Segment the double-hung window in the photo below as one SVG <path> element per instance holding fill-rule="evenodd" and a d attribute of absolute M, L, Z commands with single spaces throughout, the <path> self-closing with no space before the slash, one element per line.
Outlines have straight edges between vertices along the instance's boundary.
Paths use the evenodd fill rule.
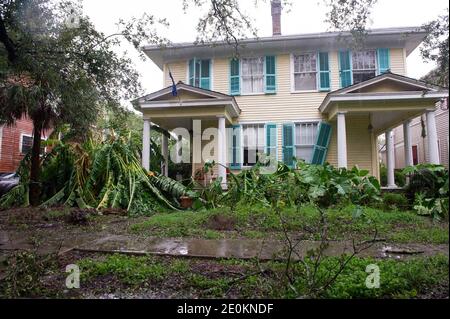
<path fill-rule="evenodd" d="M 297 159 L 301 159 L 309 163 L 311 162 L 314 145 L 316 143 L 318 130 L 318 122 L 310 122 L 306 123 L 295 123 L 295 156 Z"/>
<path fill-rule="evenodd" d="M 191 59 L 189 62 L 189 84 L 193 86 L 205 89 L 211 89 L 211 59 Z"/>
<path fill-rule="evenodd" d="M 33 137 L 30 135 L 22 135 L 21 138 L 21 148 L 20 150 L 22 154 L 26 154 L 31 150 L 33 143 Z"/>
<path fill-rule="evenodd" d="M 33 144 L 33 136 L 31 135 L 22 134 L 21 136 L 20 145 L 20 150 L 21 154 L 25 154 L 24 155 L 31 151 Z M 45 153 L 46 149 L 44 145 L 41 144 L 40 153 L 41 155 Z M 45 141 L 45 139 L 41 139 L 41 143 Z"/>
<path fill-rule="evenodd" d="M 360 51 L 352 52 L 352 58 L 353 80 L 353 84 L 357 84 L 372 78 L 376 76 L 377 69 L 376 62 L 376 50 L 368 50 L 364 51 Z"/>
<path fill-rule="evenodd" d="M 293 65 L 294 87 L 294 91 L 308 91 L 317 90 L 317 53 L 304 53 L 297 55 L 293 55 Z"/>
<path fill-rule="evenodd" d="M 265 125 L 263 124 L 242 124 L 243 144 L 243 166 L 251 166 L 255 165 L 258 161 L 259 154 L 264 154 L 265 143 L 264 139 Z"/>
<path fill-rule="evenodd" d="M 245 58 L 241 59 L 242 67 L 242 93 L 245 94 L 260 93 L 264 93 L 264 57 L 257 57 L 255 58 Z"/>

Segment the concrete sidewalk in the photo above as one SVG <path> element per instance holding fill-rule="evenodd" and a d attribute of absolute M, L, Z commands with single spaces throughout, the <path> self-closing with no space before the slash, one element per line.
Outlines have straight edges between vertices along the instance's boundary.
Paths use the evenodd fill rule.
<path fill-rule="evenodd" d="M 145 255 L 145 254 L 210 258 L 231 258 L 246 259 L 257 258 L 263 260 L 280 259 L 286 256 L 286 244 L 281 241 L 269 241 L 249 239 L 221 239 L 217 240 L 195 239 L 168 239 L 129 236 L 115 235 L 102 238 L 74 248 L 80 251 L 111 253 L 121 253 Z M 371 247 L 361 252 L 358 256 L 366 256 L 385 258 L 395 258 L 399 259 L 414 255 L 427 256 L 438 254 L 449 254 L 448 245 L 428 245 L 420 244 L 394 245 L 378 242 Z M 340 256 L 344 254 L 351 254 L 354 249 L 351 241 L 331 241 L 324 251 L 324 256 Z M 305 257 L 310 249 L 317 249 L 321 243 L 317 241 L 301 241 L 296 247 L 292 257 L 296 259 Z"/>
<path fill-rule="evenodd" d="M 230 258 L 247 259 L 258 258 L 262 260 L 281 259 L 286 256 L 286 242 L 273 240 L 239 239 L 221 239 L 215 240 L 184 238 L 161 238 L 127 235 L 95 234 L 70 234 L 58 239 L 52 238 L 43 243 L 36 249 L 33 243 L 21 237 L 19 233 L 0 231 L 0 251 L 27 250 L 35 250 L 40 254 L 57 253 L 61 254 L 73 250 L 88 252 L 133 254 L 138 255 L 162 255 L 180 257 L 219 258 Z M 400 259 L 409 256 L 429 256 L 439 254 L 449 255 L 449 245 L 403 244 L 393 244 L 378 242 L 371 247 L 361 252 L 358 256 L 368 256 L 380 258 L 393 258 Z M 345 253 L 349 254 L 353 252 L 353 247 L 351 241 L 330 241 L 324 252 L 324 256 L 339 256 Z M 320 242 L 316 241 L 301 241 L 295 248 L 294 259 L 301 258 L 307 255 L 308 251 L 319 248 Z"/>

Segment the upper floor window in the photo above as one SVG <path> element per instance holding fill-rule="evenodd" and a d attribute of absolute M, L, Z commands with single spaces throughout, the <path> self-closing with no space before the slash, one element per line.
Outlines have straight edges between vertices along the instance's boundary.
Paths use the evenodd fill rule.
<path fill-rule="evenodd" d="M 205 89 L 211 89 L 211 59 L 191 59 L 189 62 L 189 84 L 193 86 Z"/>
<path fill-rule="evenodd" d="M 293 92 L 310 91 L 330 91 L 330 73 L 328 52 L 315 53 L 304 53 L 292 55 L 292 75 L 291 80 Z"/>
<path fill-rule="evenodd" d="M 314 53 L 307 53 L 293 56 L 294 72 L 294 90 L 298 91 L 317 90 L 317 55 Z"/>
<path fill-rule="evenodd" d="M 365 81 L 383 73 L 390 71 L 390 49 L 386 48 L 380 48 L 378 49 L 352 52 L 350 51 L 340 51 L 338 55 L 339 59 L 339 63 L 340 85 L 342 88 Z"/>
<path fill-rule="evenodd" d="M 246 94 L 257 93 L 264 93 L 264 57 L 258 57 L 256 58 L 244 58 L 241 60 L 242 66 L 242 93 Z"/>
<path fill-rule="evenodd" d="M 353 85 L 367 80 L 376 76 L 376 50 L 369 50 L 367 51 L 362 51 L 352 52 L 353 79 Z"/>
<path fill-rule="evenodd" d="M 276 56 L 266 56 L 262 57 L 250 57 L 239 59 L 230 59 L 230 95 L 251 94 L 262 94 L 260 93 L 272 94 L 276 93 Z"/>

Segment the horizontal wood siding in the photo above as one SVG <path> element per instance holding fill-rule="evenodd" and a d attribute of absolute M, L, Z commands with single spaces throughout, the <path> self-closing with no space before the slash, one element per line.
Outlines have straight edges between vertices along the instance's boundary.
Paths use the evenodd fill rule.
<path fill-rule="evenodd" d="M 406 59 L 404 51 L 404 49 L 400 48 L 394 48 L 390 49 L 390 60 L 391 72 L 394 73 L 407 76 L 406 75 Z"/>
<path fill-rule="evenodd" d="M 255 122 L 271 122 L 277 124 L 278 140 L 278 159 L 282 161 L 282 152 L 281 148 L 282 142 L 282 123 L 309 120 L 321 120 L 322 116 L 318 109 L 328 92 L 315 92 L 291 93 L 291 56 L 287 54 L 277 55 L 276 69 L 277 83 L 276 94 L 264 94 L 236 96 L 236 100 L 242 112 L 236 123 Z M 373 143 L 368 128 L 370 118 L 366 117 L 348 117 L 347 121 L 348 161 L 349 167 L 358 164 L 359 167 L 373 171 Z M 212 64 L 213 90 L 227 94 L 230 94 L 229 81 L 229 59 L 223 58 L 214 58 Z M 406 75 L 405 58 L 403 49 L 390 49 L 391 72 Z M 334 51 L 329 53 L 331 91 L 340 89 L 338 52 Z M 186 81 L 187 61 L 180 61 L 169 65 L 175 81 Z M 333 130 L 328 154 L 326 160 L 333 165 L 337 165 L 336 131 L 336 123 L 331 123 Z M 168 67 L 164 67 L 165 74 L 164 79 L 165 86 L 171 85 L 171 81 L 168 75 Z"/>
<path fill-rule="evenodd" d="M 182 61 L 178 62 L 172 62 L 168 64 L 164 65 L 164 87 L 166 87 L 172 85 L 172 82 L 169 75 L 169 68 L 176 84 L 180 81 L 181 81 L 188 84 L 186 80 L 187 80 L 187 61 Z"/>
<path fill-rule="evenodd" d="M 368 129 L 370 121 L 368 116 L 346 116 L 347 150 L 348 168 L 351 168 L 356 165 L 361 169 L 365 169 L 369 170 L 371 174 L 376 174 L 372 164 L 373 147 L 371 135 Z M 335 120 L 331 123 L 333 132 L 331 137 L 327 160 L 332 165 L 337 166 L 337 124 Z"/>

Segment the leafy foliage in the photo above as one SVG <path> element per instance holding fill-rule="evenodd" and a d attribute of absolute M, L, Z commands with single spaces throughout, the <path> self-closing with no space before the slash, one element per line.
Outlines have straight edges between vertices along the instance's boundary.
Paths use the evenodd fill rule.
<path fill-rule="evenodd" d="M 395 184 L 400 187 L 404 187 L 406 184 L 406 177 L 402 169 L 395 169 L 394 172 L 394 176 Z M 380 182 L 381 186 L 387 186 L 387 169 L 385 165 L 381 163 L 380 168 Z"/>
<path fill-rule="evenodd" d="M 447 8 L 445 13 L 434 20 L 424 25 L 423 27 L 428 33 L 420 49 L 421 54 L 424 60 L 435 62 L 437 65 L 436 69 L 431 72 L 423 79 L 444 87 L 449 87 L 449 12 Z"/>
<path fill-rule="evenodd" d="M 385 193 L 382 198 L 383 202 L 383 206 L 385 210 L 399 209 L 400 210 L 407 210 L 410 206 L 408 203 L 408 199 L 403 194 L 389 193 Z"/>
<path fill-rule="evenodd" d="M 94 124 L 103 109 L 114 110 L 120 109 L 121 100 L 138 96 L 141 92 L 138 73 L 129 57 L 125 54 L 119 54 L 117 48 L 120 44 L 117 38 L 121 36 L 131 42 L 135 47 L 139 47 L 142 41 L 158 44 L 164 42 L 155 34 L 154 27 L 159 21 L 152 16 L 146 14 L 140 19 L 133 19 L 129 22 L 119 21 L 117 34 L 108 36 L 96 30 L 93 24 L 83 12 L 80 2 L 68 0 L 59 1 L 43 0 L 13 0 L 0 2 L 0 42 L 2 46 L 0 53 L 0 123 L 12 124 L 26 115 L 33 121 L 34 138 L 31 154 L 30 185 L 30 201 L 33 206 L 38 203 L 40 195 L 40 163 L 39 154 L 42 131 L 47 128 L 68 124 L 74 129 L 81 140 L 86 136 L 87 128 Z"/>
<path fill-rule="evenodd" d="M 233 208 L 241 202 L 249 204 L 260 204 L 267 207 L 274 201 L 280 201 L 286 206 L 294 206 L 309 203 L 315 203 L 322 207 L 326 207 L 342 203 L 367 204 L 379 200 L 380 186 L 376 178 L 368 175 L 368 170 L 361 170 L 355 167 L 350 170 L 344 169 L 337 169 L 328 164 L 322 165 L 311 165 L 298 161 L 296 169 L 292 169 L 280 162 L 277 171 L 272 174 L 261 174 L 261 164 L 255 165 L 252 169 L 244 170 L 236 175 L 231 172 L 228 190 L 222 194 L 220 187 L 220 181 L 211 184 L 208 189 L 203 191 L 203 197 L 213 208 L 220 204 L 226 204 Z M 282 193 L 281 197 L 277 196 Z"/>
<path fill-rule="evenodd" d="M 5 276 L 0 281 L 0 296 L 7 298 L 12 298 L 36 296 L 42 295 L 43 288 L 41 282 L 41 277 L 49 273 L 55 266 L 55 256 L 51 255 L 47 256 L 41 256 L 35 252 L 21 251 L 13 253 L 5 262 L 6 269 Z"/>
<path fill-rule="evenodd" d="M 92 208 L 101 209 L 108 208 L 125 209 L 132 213 L 141 213 L 154 211 L 160 208 L 178 209 L 178 198 L 183 195 L 197 196 L 194 192 L 189 192 L 182 184 L 153 172 L 147 172 L 141 167 L 139 149 L 128 136 L 121 136 L 112 131 L 105 141 L 97 141 L 93 138 L 82 144 L 75 142 L 59 142 L 43 160 L 42 182 L 44 191 L 41 197 L 41 205 L 46 207 L 56 205 L 77 206 L 81 208 Z M 15 200 L 18 187 L 26 187 L 26 175 L 21 175 L 21 182 L 19 186 L 2 197 L 0 202 L 1 208 L 19 204 L 26 204 L 25 198 L 19 196 L 19 200 Z"/>
<path fill-rule="evenodd" d="M 341 31 L 349 31 L 352 35 L 353 45 L 357 48 L 363 46 L 363 42 L 367 33 L 366 26 L 369 21 L 372 8 L 377 2 L 377 0 L 323 0 L 328 8 L 328 11 L 326 15 L 326 21 L 333 29 Z"/>
<path fill-rule="evenodd" d="M 414 203 L 414 208 L 418 214 L 431 216 L 435 218 L 443 218 L 448 219 L 449 205 L 449 173 L 443 166 L 430 164 L 419 164 L 419 165 L 407 167 L 404 169 L 404 173 L 410 175 L 410 182 L 407 188 L 407 195 L 410 201 Z"/>

